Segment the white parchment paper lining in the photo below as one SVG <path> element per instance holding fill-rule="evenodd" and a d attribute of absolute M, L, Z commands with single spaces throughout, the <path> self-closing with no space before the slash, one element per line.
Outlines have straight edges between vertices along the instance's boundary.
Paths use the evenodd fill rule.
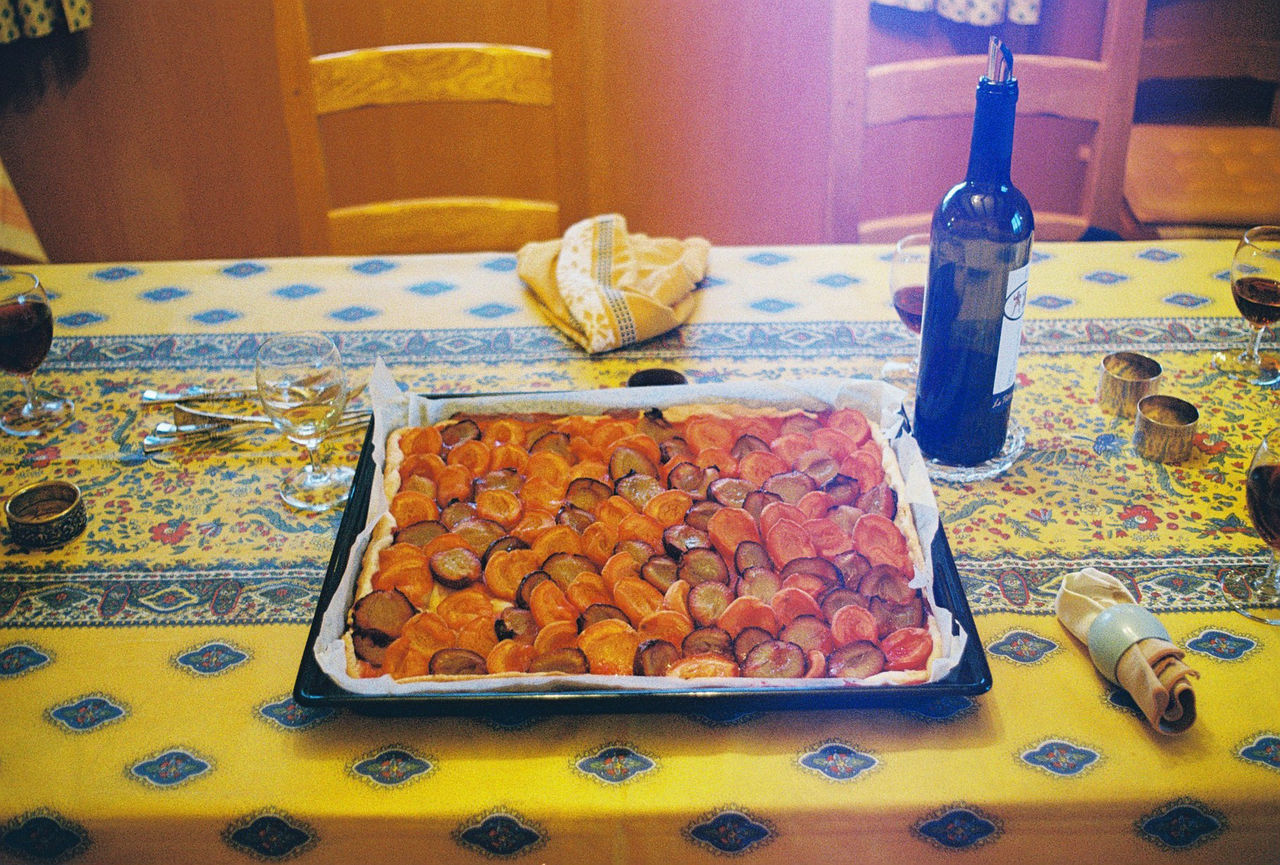
<path fill-rule="evenodd" d="M 969 636 L 963 629 L 953 636 L 953 616 L 934 599 L 931 545 L 939 525 L 937 506 L 923 461 L 915 441 L 910 436 L 898 436 L 902 392 L 884 383 L 821 378 L 797 380 L 786 384 L 752 382 L 613 389 L 553 394 L 435 399 L 403 394 L 385 364 L 378 360 L 369 384 L 374 410 L 373 452 L 375 469 L 365 528 L 354 541 L 347 567 L 323 617 L 314 648 L 317 664 L 341 688 L 360 695 L 453 695 L 510 691 L 687 691 L 714 688 L 774 688 L 828 690 L 850 687 L 891 686 L 892 674 L 881 674 L 864 680 L 715 678 L 684 680 L 676 678 L 585 675 L 577 676 L 492 676 L 468 680 L 397 682 L 387 675 L 367 680 L 348 675 L 343 635 L 362 556 L 374 523 L 388 508 L 382 476 L 387 435 L 398 426 L 431 424 L 463 411 L 474 414 L 536 412 L 593 414 L 612 409 L 662 408 L 679 405 L 729 403 L 763 408 L 821 410 L 828 407 L 857 407 L 871 420 L 878 419 L 898 458 L 906 481 L 905 497 L 911 505 L 926 560 L 926 568 L 917 573 L 911 584 L 922 589 L 936 615 L 943 649 L 931 667 L 930 681 L 938 681 L 958 664 Z"/>

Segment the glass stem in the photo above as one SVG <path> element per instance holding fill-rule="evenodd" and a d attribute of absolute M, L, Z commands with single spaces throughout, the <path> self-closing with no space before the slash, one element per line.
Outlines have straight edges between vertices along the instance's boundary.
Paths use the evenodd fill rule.
<path fill-rule="evenodd" d="M 23 387 L 26 403 L 25 407 L 27 411 L 35 411 L 38 398 L 32 375 L 20 376 Z"/>
<path fill-rule="evenodd" d="M 317 478 L 324 476 L 324 470 L 319 458 L 319 444 L 307 447 L 308 454 L 310 465 L 310 471 L 312 476 Z"/>
<path fill-rule="evenodd" d="M 1251 360 L 1256 363 L 1260 363 L 1260 347 L 1266 328 L 1264 327 L 1259 327 L 1255 329 L 1255 334 L 1251 342 L 1249 350 L 1249 355 Z"/>
<path fill-rule="evenodd" d="M 1275 598 L 1280 597 L 1280 551 L 1272 549 L 1270 560 L 1254 594 L 1272 599 L 1273 604 Z"/>

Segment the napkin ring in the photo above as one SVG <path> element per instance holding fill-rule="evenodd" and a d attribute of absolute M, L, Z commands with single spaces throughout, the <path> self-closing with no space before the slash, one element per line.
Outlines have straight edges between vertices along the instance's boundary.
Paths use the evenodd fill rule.
<path fill-rule="evenodd" d="M 30 549 L 46 549 L 62 545 L 77 537 L 86 527 L 87 520 L 84 502 L 79 488 L 73 483 L 66 481 L 45 481 L 31 484 L 18 490 L 4 504 L 11 537 L 17 544 Z"/>
<path fill-rule="evenodd" d="M 1120 684 L 1116 676 L 1116 672 L 1121 656 L 1132 646 L 1144 639 L 1155 638 L 1171 641 L 1170 635 L 1162 623 L 1144 607 L 1130 603 L 1119 603 L 1100 611 L 1088 629 L 1088 644 L 1089 652 L 1095 666 L 1106 679 L 1114 684 Z"/>

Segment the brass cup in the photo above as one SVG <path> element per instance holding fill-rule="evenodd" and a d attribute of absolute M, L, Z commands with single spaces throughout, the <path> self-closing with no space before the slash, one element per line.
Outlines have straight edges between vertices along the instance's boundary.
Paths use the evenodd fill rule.
<path fill-rule="evenodd" d="M 1162 368 L 1158 361 L 1144 355 L 1130 352 L 1115 352 L 1104 357 L 1101 363 L 1097 397 L 1103 412 L 1127 418 L 1134 417 L 1137 404 L 1142 398 L 1157 392 L 1162 374 Z"/>
<path fill-rule="evenodd" d="M 87 518 L 83 498 L 76 484 L 65 481 L 42 481 L 25 486 L 12 495 L 4 505 L 11 537 L 19 545 L 32 549 L 45 549 L 63 545 L 78 536 L 86 528 Z"/>
<path fill-rule="evenodd" d="M 1199 417 L 1198 409 L 1190 403 L 1172 396 L 1156 394 L 1145 397 L 1137 403 L 1133 442 L 1136 450 L 1143 458 L 1164 463 L 1182 463 L 1192 455 L 1193 441 Z"/>

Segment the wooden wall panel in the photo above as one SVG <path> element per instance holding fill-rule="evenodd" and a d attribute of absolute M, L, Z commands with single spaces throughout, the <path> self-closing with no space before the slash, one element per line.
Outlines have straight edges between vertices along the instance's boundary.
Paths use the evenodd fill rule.
<path fill-rule="evenodd" d="M 0 115 L 0 154 L 51 256 L 60 262 L 283 255 L 298 251 L 297 227 L 275 64 L 271 3 L 236 0 L 95 0 L 95 25 L 89 32 L 90 70 L 66 95 L 53 90 L 33 113 Z M 703 234 L 716 243 L 820 242 L 827 239 L 831 73 L 830 0 L 575 0 L 583 16 L 577 38 L 587 194 L 580 212 L 622 211 L 636 230 L 664 234 Z M 405 117 L 398 124 L 425 133 L 407 149 L 361 129 L 336 124 L 334 146 L 348 162 L 338 194 L 353 201 L 391 180 L 411 180 L 436 189 L 458 180 L 485 190 L 504 180 L 479 169 L 472 158 L 493 150 L 517 158 L 510 172 L 532 191 L 549 181 L 539 157 L 550 131 L 509 115 L 491 119 L 468 139 L 456 129 L 468 119 Z M 554 36 L 544 0 L 312 0 L 326 22 L 316 29 L 316 42 L 329 51 L 392 37 L 412 41 L 493 39 L 546 46 Z M 1045 50 L 1086 53 L 1104 0 L 1066 0 L 1048 4 L 1043 28 L 1016 38 L 1037 39 Z M 934 32 L 922 39 L 875 31 L 871 60 L 961 47 L 952 35 Z M 1160 29 L 1192 28 L 1218 4 L 1185 0 L 1150 0 Z M 1233 6 L 1256 7 L 1274 18 L 1275 0 L 1230 0 Z M 968 129 L 947 141 L 962 163 Z M 428 145 L 426 132 L 444 132 L 449 145 Z"/>
<path fill-rule="evenodd" d="M 599 207 L 622 210 L 635 230 L 670 235 L 702 234 L 714 243 L 813 242 L 824 240 L 830 104 L 830 10 L 828 0 L 697 0 L 602 0 L 590 3 L 585 39 L 591 199 Z"/>
<path fill-rule="evenodd" d="M 53 261 L 84 261 L 266 255 L 294 248 L 297 233 L 283 199 L 291 194 L 283 126 L 278 101 L 269 4 L 224 0 L 179 4 L 166 0 L 95 0 L 95 23 L 89 32 L 89 71 L 64 95 L 54 89 L 32 113 L 0 116 L 0 154 Z"/>

